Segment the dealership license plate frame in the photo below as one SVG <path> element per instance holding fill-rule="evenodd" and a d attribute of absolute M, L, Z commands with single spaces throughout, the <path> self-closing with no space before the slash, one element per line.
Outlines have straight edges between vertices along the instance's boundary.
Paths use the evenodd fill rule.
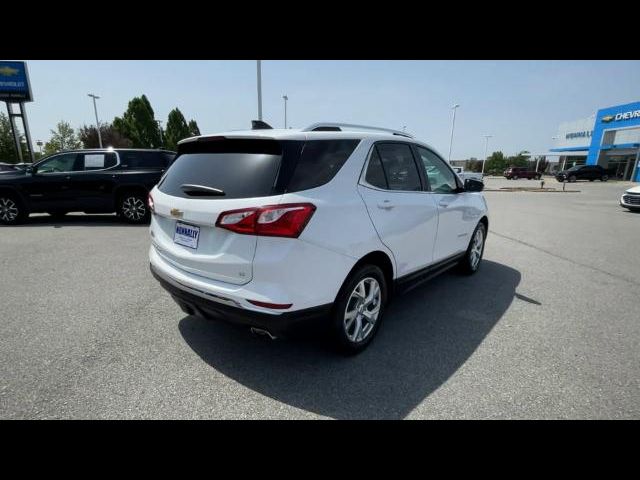
<path fill-rule="evenodd" d="M 193 250 L 197 250 L 199 242 L 200 234 L 200 227 L 182 222 L 178 221 L 175 226 L 174 235 L 174 243 L 189 248 Z M 195 238 L 190 238 L 184 234 L 178 233 L 178 228 L 181 226 L 193 230 L 197 232 Z"/>

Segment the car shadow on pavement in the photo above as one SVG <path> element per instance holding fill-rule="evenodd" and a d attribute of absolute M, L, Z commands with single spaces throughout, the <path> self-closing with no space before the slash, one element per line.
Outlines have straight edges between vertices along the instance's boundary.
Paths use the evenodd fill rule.
<path fill-rule="evenodd" d="M 32 216 L 22 224 L 13 227 L 17 228 L 42 227 L 51 227 L 55 228 L 74 227 L 80 226 L 85 227 L 111 227 L 115 226 L 132 227 L 149 227 L 149 223 L 137 224 L 132 224 L 125 222 L 115 215 L 109 214 L 69 214 L 61 218 L 55 218 L 49 215 L 40 215 Z"/>
<path fill-rule="evenodd" d="M 379 333 L 367 350 L 356 356 L 343 358 L 320 341 L 278 340 L 273 342 L 252 336 L 246 330 L 192 316 L 184 317 L 179 324 L 180 332 L 191 348 L 206 362 L 220 372 L 256 392 L 297 408 L 338 419 L 402 419 L 457 371 L 474 352 L 511 304 L 521 277 L 519 272 L 505 265 L 485 260 L 477 274 L 470 277 L 447 273 L 397 298 L 389 306 Z"/>

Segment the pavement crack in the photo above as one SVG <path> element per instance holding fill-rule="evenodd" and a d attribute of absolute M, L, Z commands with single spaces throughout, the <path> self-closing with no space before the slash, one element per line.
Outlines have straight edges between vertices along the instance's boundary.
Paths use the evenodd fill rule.
<path fill-rule="evenodd" d="M 608 271 L 588 264 L 582 263 L 537 246 L 519 239 L 495 232 L 494 230 L 490 230 L 490 233 L 502 238 L 518 243 L 562 260 L 566 261 L 575 265 L 584 267 L 598 272 L 619 280 L 627 282 L 640 287 L 640 283 L 625 276 L 612 273 Z"/>

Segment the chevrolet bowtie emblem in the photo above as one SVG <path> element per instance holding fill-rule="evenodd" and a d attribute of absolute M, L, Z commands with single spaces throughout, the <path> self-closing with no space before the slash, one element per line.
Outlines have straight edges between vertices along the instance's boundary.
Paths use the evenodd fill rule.
<path fill-rule="evenodd" d="M 15 69 L 8 66 L 4 66 L 0 68 L 0 75 L 7 76 L 11 76 L 15 75 L 19 72 L 18 69 Z"/>
<path fill-rule="evenodd" d="M 182 218 L 184 212 L 176 208 L 174 208 L 170 210 L 170 214 L 173 216 L 178 218 Z"/>

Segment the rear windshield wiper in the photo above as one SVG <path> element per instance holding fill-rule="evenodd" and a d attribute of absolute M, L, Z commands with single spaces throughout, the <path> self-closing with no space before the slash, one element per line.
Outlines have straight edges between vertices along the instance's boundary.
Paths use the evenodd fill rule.
<path fill-rule="evenodd" d="M 223 190 L 211 187 L 200 185 L 187 184 L 183 184 L 180 188 L 188 195 L 193 196 L 225 196 L 225 192 Z"/>

